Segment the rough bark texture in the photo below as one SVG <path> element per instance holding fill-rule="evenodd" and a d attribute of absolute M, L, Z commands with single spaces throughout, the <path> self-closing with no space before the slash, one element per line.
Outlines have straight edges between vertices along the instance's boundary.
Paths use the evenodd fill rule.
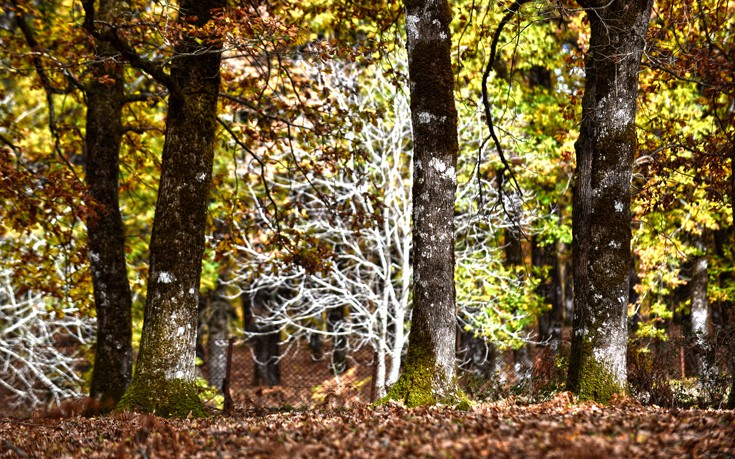
<path fill-rule="evenodd" d="M 573 205 L 574 305 L 573 335 L 568 384 L 570 389 L 584 399 L 607 401 L 615 392 L 624 392 L 626 384 L 627 311 L 629 283 L 631 223 L 630 210 L 632 163 L 636 145 L 635 120 L 639 68 L 653 0 L 578 1 L 585 8 L 591 27 L 590 45 L 585 62 L 586 75 L 580 136 L 575 145 L 577 166 Z"/>
<path fill-rule="evenodd" d="M 408 0 L 406 4 L 406 16 L 414 158 L 413 211 L 413 312 L 406 361 L 401 375 L 387 397 L 400 400 L 409 406 L 456 402 L 458 393 L 455 382 L 455 342 L 456 330 L 454 274 L 454 227 L 453 218 L 456 187 L 457 131 L 457 117 L 453 93 L 453 78 L 450 56 L 451 41 L 449 27 L 451 12 L 446 0 Z"/>
<path fill-rule="evenodd" d="M 85 180 L 91 195 L 99 206 L 98 211 L 87 221 L 88 233 L 89 255 L 97 320 L 97 338 L 90 391 L 90 396 L 99 400 L 103 408 L 113 408 L 123 395 L 130 382 L 132 373 L 131 313 L 132 302 L 125 260 L 125 236 L 123 223 L 119 207 L 118 181 L 119 173 L 119 154 L 123 130 L 121 116 L 125 98 L 122 63 L 115 59 L 116 53 L 108 43 L 98 43 L 91 69 L 92 76 L 86 88 L 87 104 L 85 147 Z M 125 2 L 114 0 L 99 0 L 98 13 L 101 20 L 111 20 L 121 13 Z"/>
<path fill-rule="evenodd" d="M 178 88 L 170 94 L 160 183 L 150 247 L 150 265 L 147 296 L 139 357 L 132 382 L 121 403 L 123 407 L 170 416 L 202 415 L 203 411 L 195 385 L 195 344 L 197 324 L 197 311 L 206 216 L 212 172 L 217 103 L 220 79 L 219 72 L 221 56 L 217 44 L 200 44 L 184 31 L 183 37 L 176 47 L 177 56 L 172 60 L 170 76 Z M 182 0 L 180 4 L 180 20 L 190 22 L 196 27 L 203 27 L 211 17 L 211 9 L 225 7 L 223 0 L 200 1 Z"/>

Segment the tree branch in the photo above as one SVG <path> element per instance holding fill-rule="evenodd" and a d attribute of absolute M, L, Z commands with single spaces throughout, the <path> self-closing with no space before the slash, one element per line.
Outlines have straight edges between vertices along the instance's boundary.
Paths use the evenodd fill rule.
<path fill-rule="evenodd" d="M 82 0 L 85 16 L 83 27 L 97 40 L 108 43 L 113 47 L 133 66 L 145 72 L 168 89 L 169 93 L 178 97 L 181 93 L 178 83 L 165 71 L 160 63 L 141 57 L 127 42 L 120 38 L 117 32 L 117 28 L 109 24 L 105 24 L 107 28 L 103 30 L 98 29 L 96 25 L 102 22 L 96 21 L 96 12 L 94 6 L 94 0 Z"/>
<path fill-rule="evenodd" d="M 494 65 L 497 54 L 497 46 L 501 32 L 505 26 L 510 20 L 519 10 L 522 5 L 529 2 L 531 0 L 517 0 L 509 7 L 508 11 L 501 20 L 495 31 L 491 45 L 491 52 L 482 77 L 482 100 L 485 114 L 486 122 L 498 154 L 503 166 L 498 175 L 500 181 L 499 186 L 500 194 L 502 195 L 504 176 L 507 171 L 518 193 L 523 194 L 511 167 L 505 156 L 494 127 L 492 119 L 491 106 L 488 97 L 488 91 L 487 84 L 490 72 Z M 480 156 L 478 163 L 482 160 Z"/>

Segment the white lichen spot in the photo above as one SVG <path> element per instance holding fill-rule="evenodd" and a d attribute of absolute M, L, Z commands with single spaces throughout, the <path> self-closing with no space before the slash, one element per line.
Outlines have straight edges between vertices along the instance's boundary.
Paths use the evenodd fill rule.
<path fill-rule="evenodd" d="M 612 240 L 614 241 L 610 241 L 608 245 L 612 248 L 615 249 L 620 249 L 622 245 L 621 244 L 620 242 L 616 241 Z"/>
<path fill-rule="evenodd" d="M 424 124 L 428 124 L 433 122 L 439 119 L 438 117 L 428 112 L 420 112 L 418 113 L 419 123 Z"/>
<path fill-rule="evenodd" d="M 94 252 L 90 252 L 89 255 L 91 261 L 95 263 L 99 262 L 100 260 L 99 254 L 98 254 Z"/>
<path fill-rule="evenodd" d="M 206 178 L 206 173 L 202 172 L 201 173 L 196 176 L 198 177 L 196 177 L 198 181 L 203 182 Z"/>
<path fill-rule="evenodd" d="M 180 326 L 177 330 L 177 336 L 180 336 L 184 334 L 185 330 L 186 329 L 182 326 Z"/>
<path fill-rule="evenodd" d="M 619 201 L 615 201 L 614 206 L 616 212 L 623 212 L 624 208 L 624 207 L 623 203 Z"/>
<path fill-rule="evenodd" d="M 172 274 L 164 271 L 159 273 L 158 280 L 159 283 L 168 284 L 175 281 L 175 276 Z"/>
<path fill-rule="evenodd" d="M 188 291 L 190 295 L 194 295 L 195 294 L 195 290 L 193 287 L 188 290 L 190 291 Z"/>
<path fill-rule="evenodd" d="M 429 166 L 434 168 L 438 172 L 443 174 L 447 169 L 447 167 L 445 163 L 440 160 L 436 158 L 432 158 L 430 161 Z"/>
<path fill-rule="evenodd" d="M 408 35 L 409 40 L 416 40 L 418 37 L 418 25 L 420 21 L 420 17 L 413 15 L 409 15 L 406 19 L 406 24 Z"/>

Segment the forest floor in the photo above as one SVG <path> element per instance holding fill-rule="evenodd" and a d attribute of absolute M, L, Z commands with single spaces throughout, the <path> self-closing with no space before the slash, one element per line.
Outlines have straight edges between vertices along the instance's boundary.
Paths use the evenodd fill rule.
<path fill-rule="evenodd" d="M 606 407 L 592 403 L 576 403 L 568 393 L 561 393 L 549 402 L 524 406 L 509 401 L 491 404 L 478 404 L 466 412 L 444 407 L 408 409 L 393 404 L 377 407 L 362 405 L 305 411 L 277 412 L 236 411 L 229 416 L 213 415 L 204 419 L 173 420 L 147 415 L 116 413 L 108 416 L 55 418 L 47 416 L 36 416 L 24 419 L 0 418 L 0 457 L 42 458 L 53 457 L 85 458 L 110 457 L 175 458 L 282 457 L 472 457 L 565 458 L 624 457 L 667 458 L 690 457 L 735 458 L 735 411 L 677 410 L 643 406 L 631 399 L 615 401 Z"/>

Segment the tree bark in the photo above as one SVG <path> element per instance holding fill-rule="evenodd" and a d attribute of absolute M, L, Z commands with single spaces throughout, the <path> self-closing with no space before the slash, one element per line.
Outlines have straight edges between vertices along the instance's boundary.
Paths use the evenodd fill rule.
<path fill-rule="evenodd" d="M 615 393 L 624 392 L 626 383 L 627 316 L 629 285 L 631 222 L 630 210 L 632 165 L 636 144 L 635 121 L 639 69 L 653 0 L 613 0 L 583 1 L 578 3 L 585 8 L 591 27 L 590 45 L 585 62 L 585 87 L 580 135 L 575 145 L 577 166 L 573 203 L 574 330 L 568 380 L 568 387 L 582 398 L 606 402 Z"/>
<path fill-rule="evenodd" d="M 97 212 L 88 219 L 87 226 L 90 264 L 97 321 L 97 338 L 90 391 L 90 396 L 99 401 L 104 410 L 113 408 L 123 395 L 130 382 L 132 373 L 132 322 L 131 313 L 132 301 L 125 260 L 125 232 L 119 206 L 119 154 L 123 131 L 121 114 L 125 100 L 123 64 L 115 59 L 116 53 L 108 43 L 98 43 L 91 69 L 91 78 L 86 88 L 87 106 L 85 144 L 85 180 L 91 195 L 99 207 Z M 98 14 L 101 20 L 112 21 L 123 12 L 126 2 L 115 0 L 100 0 Z"/>
<path fill-rule="evenodd" d="M 220 81 L 220 44 L 216 41 L 201 45 L 202 37 L 192 37 L 184 26 L 181 40 L 176 46 L 176 54 L 171 62 L 170 76 L 177 90 L 170 93 L 159 190 L 150 245 L 150 264 L 147 297 L 140 351 L 133 380 L 121 403 L 126 407 L 167 416 L 204 415 L 195 384 L 195 347 L 198 299 L 207 209 L 211 183 L 218 96 Z M 196 1 L 180 0 L 179 21 L 201 29 L 212 18 L 212 9 L 225 7 L 224 0 Z"/>
<path fill-rule="evenodd" d="M 454 207 L 456 188 L 456 162 L 458 149 L 456 112 L 453 93 L 453 76 L 450 58 L 451 42 L 449 27 L 451 12 L 447 0 L 408 0 L 406 4 L 407 41 L 414 154 L 413 216 L 413 312 L 406 361 L 401 375 L 387 397 L 403 401 L 407 406 L 430 405 L 438 402 L 453 403 L 458 400 L 455 378 L 455 340 L 456 334 L 454 268 Z"/>

